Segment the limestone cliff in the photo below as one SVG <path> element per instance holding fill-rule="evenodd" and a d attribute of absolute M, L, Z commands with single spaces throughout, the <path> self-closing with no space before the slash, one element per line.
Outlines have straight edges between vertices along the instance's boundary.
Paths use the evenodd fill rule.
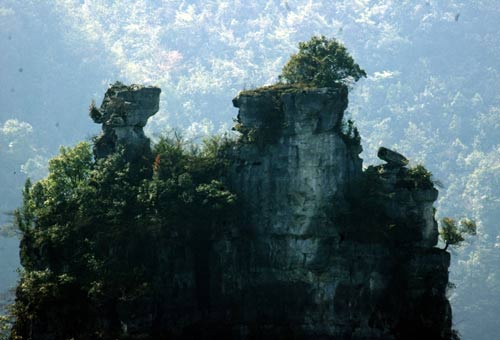
<path fill-rule="evenodd" d="M 90 115 L 94 122 L 102 125 L 102 132 L 96 139 L 94 145 L 94 153 L 97 158 L 103 158 L 118 150 L 120 145 L 125 148 L 125 157 L 132 161 L 150 153 L 150 143 L 148 138 L 144 134 L 143 128 L 146 124 L 149 117 L 153 116 L 159 109 L 159 97 L 161 90 L 156 87 L 146 87 L 139 85 L 133 85 L 127 86 L 119 82 L 115 82 L 106 92 L 100 108 L 96 108 L 93 104 L 90 109 Z"/>
<path fill-rule="evenodd" d="M 228 185 L 242 200 L 243 219 L 225 235 L 214 235 L 213 257 L 221 261 L 212 268 L 220 272 L 212 282 L 219 296 L 215 301 L 227 300 L 230 306 L 225 315 L 230 315 L 242 338 L 249 334 L 261 338 L 404 339 L 448 339 L 451 335 L 451 312 L 445 293 L 448 280 L 449 253 L 433 247 L 437 244 L 437 229 L 432 206 L 438 195 L 431 182 L 420 183 L 402 163 L 390 163 L 362 171 L 359 140 L 345 134 L 342 128 L 343 113 L 347 105 L 347 89 L 272 89 L 241 93 L 233 102 L 239 109 L 238 122 L 247 142 L 239 145 L 233 152 L 234 162 L 227 178 Z"/>
<path fill-rule="evenodd" d="M 90 150 L 81 145 L 78 159 L 59 158 L 82 172 L 56 172 L 24 193 L 27 204 L 19 213 L 22 230 L 21 255 L 25 270 L 16 294 L 17 319 L 13 329 L 13 338 L 30 339 L 345 339 L 367 340 L 426 339 L 452 340 L 451 311 L 446 295 L 450 254 L 436 247 L 438 234 L 433 205 L 438 193 L 424 167 L 407 168 L 407 158 L 383 147 L 378 155 L 388 163 L 362 169 L 360 137 L 356 129 L 342 117 L 349 101 L 347 87 L 313 88 L 281 85 L 241 92 L 232 102 L 239 110 L 235 129 L 241 132 L 241 138 L 212 154 L 211 164 L 204 155 L 184 151 L 178 142 L 158 144 L 153 155 L 142 129 L 148 118 L 158 110 L 159 89 L 115 84 L 107 91 L 101 108 L 91 107 L 91 117 L 103 126 L 103 133 L 95 140 L 94 153 L 97 163 L 91 160 Z M 123 156 L 114 152 L 123 148 Z"/>

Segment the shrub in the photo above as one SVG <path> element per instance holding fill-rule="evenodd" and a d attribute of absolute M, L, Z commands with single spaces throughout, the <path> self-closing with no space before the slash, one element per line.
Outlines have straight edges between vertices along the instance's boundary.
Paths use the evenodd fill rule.
<path fill-rule="evenodd" d="M 408 170 L 408 174 L 410 178 L 413 182 L 416 188 L 427 189 L 432 188 L 434 184 L 432 180 L 432 173 L 426 169 L 423 165 L 419 164 L 413 167 L 412 167 Z"/>

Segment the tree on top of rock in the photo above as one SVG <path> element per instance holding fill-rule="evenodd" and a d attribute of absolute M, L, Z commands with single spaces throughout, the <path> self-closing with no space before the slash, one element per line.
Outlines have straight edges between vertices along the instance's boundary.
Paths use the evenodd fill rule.
<path fill-rule="evenodd" d="M 442 240 L 445 244 L 444 251 L 450 246 L 459 246 L 465 239 L 464 237 L 466 234 L 471 235 L 476 235 L 477 229 L 476 223 L 472 220 L 465 218 L 461 219 L 458 226 L 456 221 L 453 219 L 448 217 L 442 218 L 439 234 Z"/>
<path fill-rule="evenodd" d="M 313 36 L 308 42 L 299 42 L 299 49 L 298 53 L 292 55 L 290 59 L 282 69 L 282 73 L 279 77 L 280 80 L 288 83 L 301 83 L 321 87 L 332 87 L 352 82 L 357 81 L 362 77 L 366 77 L 366 73 L 352 58 L 345 47 L 335 39 L 329 39 L 323 36 Z"/>

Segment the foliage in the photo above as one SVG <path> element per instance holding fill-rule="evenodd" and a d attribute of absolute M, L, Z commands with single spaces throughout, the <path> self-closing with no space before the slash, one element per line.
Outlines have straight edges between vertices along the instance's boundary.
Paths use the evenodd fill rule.
<path fill-rule="evenodd" d="M 444 251 L 450 246 L 459 246 L 465 239 L 465 235 L 476 235 L 476 223 L 472 220 L 465 218 L 461 219 L 458 224 L 453 218 L 446 217 L 441 220 L 441 227 L 439 233 L 441 239 L 445 244 Z"/>
<path fill-rule="evenodd" d="M 0 315 L 0 340 L 9 340 L 10 334 L 10 330 L 12 326 L 13 322 L 13 320 L 12 316 L 6 315 Z"/>
<path fill-rule="evenodd" d="M 280 79 L 290 83 L 297 83 L 312 84 L 318 87 L 333 87 L 354 81 L 358 81 L 361 77 L 366 77 L 366 73 L 353 59 L 342 44 L 335 39 L 328 39 L 324 36 L 313 36 L 308 42 L 299 42 L 299 52 L 292 55 L 287 63 L 283 68 Z"/>
<path fill-rule="evenodd" d="M 260 87 L 253 89 L 246 89 L 240 92 L 239 95 L 248 96 L 257 96 L 268 93 L 272 91 L 275 92 L 279 92 L 280 94 L 287 93 L 295 93 L 316 88 L 310 84 L 300 83 L 292 83 L 288 84 L 282 83 L 275 83 L 277 84 L 268 85 Z"/>
<path fill-rule="evenodd" d="M 360 145 L 361 139 L 358 129 L 352 119 L 348 119 L 347 122 L 345 121 L 342 122 L 342 135 L 341 135 L 344 141 L 349 145 Z"/>
<path fill-rule="evenodd" d="M 425 189 L 433 188 L 432 173 L 425 168 L 421 163 L 417 165 L 409 168 L 408 171 L 408 175 L 410 179 L 413 183 L 415 187 Z"/>
<path fill-rule="evenodd" d="M 229 6 L 223 1 L 165 1 L 160 4 L 143 1 L 92 2 L 92 6 L 82 1 L 23 1 L 7 0 L 2 2 L 0 26 L 10 35 L 5 37 L 2 79 L 6 90 L 2 92 L 2 119 L 14 117 L 31 123 L 38 153 L 43 150 L 50 154 L 56 152 L 62 140 L 66 144 L 82 137 L 92 127 L 80 110 L 89 103 L 84 93 L 96 93 L 96 84 L 114 77 L 118 69 L 126 81 L 144 81 L 160 84 L 171 114 L 153 122 L 158 130 L 166 118 L 170 126 L 187 127 L 205 123 L 217 130 L 222 123 L 230 124 L 231 108 L 227 105 L 238 89 L 245 85 L 267 83 L 276 75 L 294 46 L 317 32 L 331 32 L 355 51 L 356 60 L 371 71 L 373 77 L 359 86 L 350 96 L 350 110 L 364 136 L 365 164 L 375 163 L 378 145 L 397 146 L 401 152 L 429 165 L 435 175 L 446 180 L 447 191 L 441 191 L 439 206 L 444 217 L 472 213 L 476 221 L 481 221 L 480 238 L 472 247 L 462 247 L 453 260 L 449 273 L 457 283 L 456 295 L 452 302 L 454 315 L 465 339 L 495 339 L 498 335 L 499 267 L 500 251 L 497 226 L 499 190 L 498 131 L 499 115 L 498 76 L 500 61 L 499 1 L 400 1 L 384 7 L 380 1 L 360 2 L 341 0 L 333 7 L 331 1 L 292 1 L 232 2 Z M 1 212 L 13 210 L 20 200 L 25 177 L 19 174 L 20 167 L 34 152 L 3 153 L 10 144 L 1 142 Z M 17 257 L 17 246 L 8 248 L 2 243 L 2 263 Z M 16 282 L 4 271 L 0 279 L 6 287 Z M 34 81 L 26 81 L 26 75 L 43 74 Z M 31 145 L 23 140 L 17 147 Z M 456 22 L 454 17 L 459 11 L 462 15 Z M 56 91 L 53 84 L 64 84 Z M 118 29 L 125 22 L 127 29 Z M 26 72 L 17 72 L 22 65 Z"/>
<path fill-rule="evenodd" d="M 16 318 L 12 335 L 26 336 L 35 327 L 45 327 L 43 320 L 50 319 L 56 338 L 70 338 L 77 335 L 99 338 L 96 334 L 111 336 L 120 332 L 119 322 L 105 326 L 95 323 L 101 313 L 110 313 L 110 319 L 114 320 L 117 311 L 102 310 L 101 306 L 114 306 L 132 303 L 141 297 L 156 300 L 165 299 L 160 282 L 169 279 L 168 258 L 169 240 L 179 236 L 188 245 L 194 242 L 193 235 L 207 235 L 221 223 L 226 223 L 234 213 L 235 195 L 228 191 L 219 179 L 227 163 L 225 156 L 232 144 L 226 137 L 216 137 L 205 140 L 202 146 L 188 146 L 181 138 L 164 137 L 154 146 L 155 162 L 147 165 L 154 171 L 131 171 L 130 165 L 124 161 L 123 150 L 103 159 L 94 162 L 89 143 L 81 143 L 72 148 L 61 148 L 60 154 L 50 161 L 48 177 L 32 185 L 28 180 L 25 187 L 23 205 L 15 213 L 15 222 L 21 233 L 21 261 L 24 268 L 17 291 L 13 314 Z M 29 320 L 38 320 L 39 324 L 34 324 Z M 66 315 L 73 315 L 69 321 Z"/>

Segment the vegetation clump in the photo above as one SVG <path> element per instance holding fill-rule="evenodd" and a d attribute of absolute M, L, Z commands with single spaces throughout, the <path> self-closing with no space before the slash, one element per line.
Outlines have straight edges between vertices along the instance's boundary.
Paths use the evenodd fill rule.
<path fill-rule="evenodd" d="M 432 173 L 428 170 L 423 166 L 423 165 L 419 164 L 415 166 L 410 168 L 409 168 L 407 173 L 410 180 L 416 188 L 427 189 L 433 188 L 434 184 L 432 177 Z"/>
<path fill-rule="evenodd" d="M 465 235 L 476 235 L 477 228 L 476 223 L 472 220 L 467 218 L 463 218 L 457 222 L 456 220 L 448 217 L 446 217 L 441 220 L 441 223 L 439 233 L 441 239 L 445 244 L 444 250 L 447 250 L 449 246 L 460 246 L 465 240 Z"/>
<path fill-rule="evenodd" d="M 280 94 L 285 93 L 295 93 L 316 88 L 316 87 L 311 84 L 299 83 L 289 83 L 277 82 L 279 83 L 264 86 L 253 89 L 247 89 L 240 92 L 240 95 L 249 96 L 258 96 L 270 92 L 279 92 Z"/>
<path fill-rule="evenodd" d="M 291 56 L 290 59 L 283 68 L 279 79 L 284 82 L 293 84 L 297 83 L 308 84 L 318 87 L 335 87 L 358 81 L 361 77 L 366 77 L 366 73 L 354 60 L 348 52 L 344 45 L 335 39 L 329 39 L 324 36 L 313 36 L 308 42 L 299 42 L 299 51 Z"/>
<path fill-rule="evenodd" d="M 122 338 L 120 310 L 135 308 L 146 300 L 153 304 L 152 325 L 161 325 L 160 319 L 164 312 L 162 302 L 172 298 L 162 285 L 176 274 L 171 267 L 173 253 L 169 240 L 180 239 L 183 246 L 201 248 L 213 230 L 233 217 L 236 198 L 219 179 L 227 164 L 223 155 L 232 142 L 221 137 L 206 140 L 203 147 L 189 147 L 179 138 L 162 138 L 153 148 L 154 164 L 144 164 L 150 171 L 131 171 L 131 166 L 124 159 L 122 150 L 98 161 L 94 161 L 89 143 L 81 143 L 72 148 L 61 148 L 60 155 L 50 161 L 48 177 L 34 184 L 27 182 L 23 193 L 24 199 L 22 207 L 15 212 L 15 222 L 21 233 L 21 263 L 24 268 L 16 293 L 16 300 L 13 310 L 15 320 L 11 337 L 29 339 L 31 334 L 48 334 L 58 339 L 78 339 Z M 196 266 L 203 268 L 206 254 L 195 259 Z M 97 322 L 104 319 L 109 320 L 107 325 Z"/>
<path fill-rule="evenodd" d="M 329 39 L 323 36 L 313 36 L 308 42 L 299 42 L 299 51 L 292 55 L 280 74 L 278 83 L 254 89 L 241 91 L 239 96 L 272 96 L 279 105 L 281 95 L 287 93 L 295 93 L 321 87 L 329 87 L 347 91 L 350 84 L 357 81 L 362 77 L 366 77 L 366 73 L 353 59 L 342 44 L 335 39 Z M 280 104 L 277 109 L 272 109 L 262 125 L 258 127 L 247 127 L 239 119 L 233 130 L 242 133 L 242 142 L 256 142 L 260 145 L 271 144 L 277 140 L 283 127 Z M 344 133 L 345 141 L 354 145 L 359 144 L 360 136 L 352 121 L 347 121 Z"/>

